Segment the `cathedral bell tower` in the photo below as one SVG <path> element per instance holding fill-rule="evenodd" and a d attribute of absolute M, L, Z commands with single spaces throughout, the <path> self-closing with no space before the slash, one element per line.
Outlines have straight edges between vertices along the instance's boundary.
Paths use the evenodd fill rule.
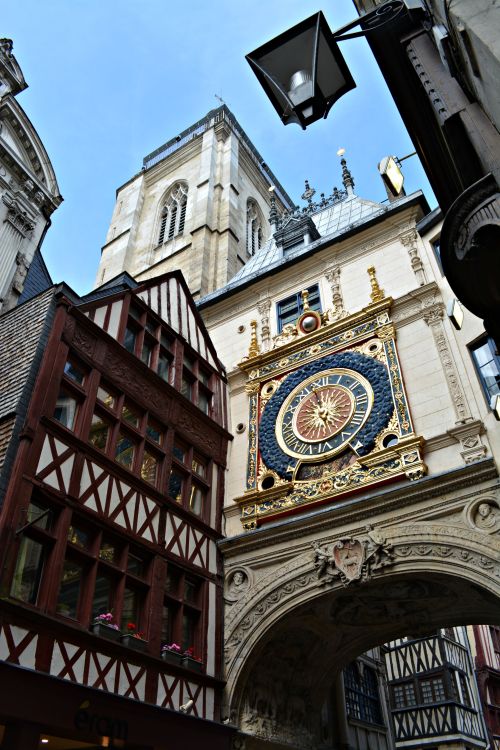
<path fill-rule="evenodd" d="M 226 106 L 222 105 L 144 158 L 141 171 L 118 189 L 116 203 L 97 274 L 96 285 L 101 285 L 124 270 L 140 281 L 178 268 L 182 271 L 194 296 L 201 297 L 223 286 L 240 270 L 272 233 L 267 219 L 271 202 L 270 186 L 280 212 L 291 207 L 291 200 L 274 176 Z"/>

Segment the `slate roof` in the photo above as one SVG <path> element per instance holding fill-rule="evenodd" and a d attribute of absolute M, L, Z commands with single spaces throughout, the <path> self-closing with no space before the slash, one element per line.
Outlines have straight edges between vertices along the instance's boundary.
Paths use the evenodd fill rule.
<path fill-rule="evenodd" d="M 197 304 L 202 308 L 237 289 L 255 281 L 260 277 L 278 270 L 297 261 L 300 257 L 309 255 L 353 230 L 359 230 L 372 221 L 412 204 L 417 200 L 426 202 L 420 190 L 409 196 L 404 196 L 393 202 L 384 204 L 361 198 L 349 189 L 344 198 L 329 206 L 320 209 L 310 215 L 322 237 L 307 245 L 301 245 L 283 255 L 283 248 L 277 247 L 273 234 L 226 285 L 199 300 Z"/>
<path fill-rule="evenodd" d="M 26 276 L 23 290 L 20 296 L 17 305 L 21 304 L 41 293 L 53 285 L 51 277 L 39 249 L 37 249 L 34 255 Z"/>

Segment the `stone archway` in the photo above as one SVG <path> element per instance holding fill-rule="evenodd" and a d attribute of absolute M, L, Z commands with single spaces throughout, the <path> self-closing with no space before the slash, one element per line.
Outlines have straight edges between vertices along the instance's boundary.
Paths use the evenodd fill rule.
<path fill-rule="evenodd" d="M 451 525 L 447 520 L 388 526 L 382 530 L 366 525 L 362 533 L 326 535 L 323 539 L 297 544 L 296 555 L 290 548 L 282 565 L 259 577 L 231 607 L 226 618 L 226 654 L 228 708 L 234 721 L 245 731 L 263 739 L 306 747 L 317 746 L 320 708 L 336 673 L 350 661 L 369 648 L 405 634 L 423 635 L 441 626 L 500 622 L 500 512 L 495 500 L 482 502 L 490 507 L 485 519 L 479 514 L 477 501 L 465 508 L 462 517 L 467 523 Z M 338 552 L 347 549 L 348 564 Z"/>

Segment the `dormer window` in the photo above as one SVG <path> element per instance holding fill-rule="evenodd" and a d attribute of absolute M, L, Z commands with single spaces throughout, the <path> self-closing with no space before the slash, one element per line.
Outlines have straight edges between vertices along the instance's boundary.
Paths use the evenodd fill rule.
<path fill-rule="evenodd" d="M 261 214 L 256 202 L 250 198 L 247 202 L 246 240 L 247 255 L 253 256 L 258 249 L 262 246 L 263 240 L 263 232 L 262 228 L 263 224 Z"/>
<path fill-rule="evenodd" d="M 160 245 L 184 233 L 188 189 L 186 184 L 176 183 L 168 194 L 164 205 L 160 215 L 160 225 L 158 239 L 158 244 Z"/>

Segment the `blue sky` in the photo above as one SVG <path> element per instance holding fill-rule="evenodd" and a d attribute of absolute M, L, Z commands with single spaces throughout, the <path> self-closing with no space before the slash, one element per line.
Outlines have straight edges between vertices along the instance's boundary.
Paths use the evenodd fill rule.
<path fill-rule="evenodd" d="M 255 0 L 250 4 L 226 0 L 175 2 L 168 0 L 23 0 L 2 7 L 2 35 L 14 39 L 14 52 L 30 87 L 17 97 L 41 137 L 51 158 L 64 202 L 55 214 L 42 251 L 54 281 L 64 280 L 81 294 L 93 287 L 100 254 L 113 209 L 116 188 L 140 170 L 143 157 L 220 104 L 214 94 L 222 97 L 287 191 L 299 203 L 306 177 L 318 192 L 330 193 L 334 185 L 340 185 L 340 169 L 336 152 L 342 145 L 355 181 L 357 194 L 377 201 L 386 198 L 376 165 L 385 154 L 402 156 L 414 150 L 367 44 L 362 40 L 346 41 L 340 46 L 358 86 L 335 104 L 326 121 L 320 121 L 303 131 L 296 125 L 283 126 L 245 60 L 244 55 L 321 8 L 333 30 L 355 18 L 356 13 L 350 0 L 331 0 L 323 5 L 307 0 Z M 432 208 L 436 201 L 416 156 L 404 162 L 407 193 L 422 188 Z"/>

